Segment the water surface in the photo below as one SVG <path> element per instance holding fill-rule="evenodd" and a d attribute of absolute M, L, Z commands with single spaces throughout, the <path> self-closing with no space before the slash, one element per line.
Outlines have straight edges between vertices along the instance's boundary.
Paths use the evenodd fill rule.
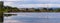
<path fill-rule="evenodd" d="M 15 15 L 12 16 L 6 17 L 4 17 L 4 23 L 60 23 L 60 13 L 29 13 L 25 12 L 27 13 L 14 13 L 18 15 L 13 16 Z"/>

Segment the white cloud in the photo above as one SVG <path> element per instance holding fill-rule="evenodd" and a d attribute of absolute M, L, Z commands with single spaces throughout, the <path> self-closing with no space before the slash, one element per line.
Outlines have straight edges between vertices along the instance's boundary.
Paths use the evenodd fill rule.
<path fill-rule="evenodd" d="M 5 1 L 24 1 L 22 2 L 27 1 L 33 1 L 31 0 L 2 0 Z"/>
<path fill-rule="evenodd" d="M 19 7 L 60 7 L 60 4 L 20 4 L 22 5 L 13 4 L 13 2 L 6 2 L 4 5 L 14 6 Z"/>
<path fill-rule="evenodd" d="M 4 6 L 14 6 L 14 2 L 4 2 Z"/>
<path fill-rule="evenodd" d="M 13 2 L 4 2 L 4 4 L 5 6 L 9 5 L 7 6 L 19 7 L 19 8 L 22 7 L 60 7 L 60 4 L 16 4 Z"/>
<path fill-rule="evenodd" d="M 19 7 L 60 7 L 60 4 L 21 4 L 23 5 L 19 5 Z"/>
<path fill-rule="evenodd" d="M 37 1 L 48 2 L 56 2 L 60 1 L 60 0 L 35 0 Z"/>
<path fill-rule="evenodd" d="M 45 1 L 51 2 L 52 1 L 52 2 L 56 1 L 60 1 L 60 0 L 3 0 L 4 1 L 40 1 L 45 2 L 43 1 L 47 2 Z"/>
<path fill-rule="evenodd" d="M 24 1 L 22 0 L 3 0 L 6 1 Z"/>
<path fill-rule="evenodd" d="M 0 1 L 4 1 L 2 0 L 0 0 Z"/>
<path fill-rule="evenodd" d="M 34 3 L 32 2 L 39 3 L 58 3 L 59 5 L 60 1 L 60 0 L 2 0 L 5 1 L 19 1 L 29 3 L 27 2 L 31 2 Z"/>

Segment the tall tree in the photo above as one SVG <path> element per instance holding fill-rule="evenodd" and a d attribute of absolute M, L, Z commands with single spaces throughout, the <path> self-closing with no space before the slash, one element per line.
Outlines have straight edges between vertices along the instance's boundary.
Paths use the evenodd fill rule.
<path fill-rule="evenodd" d="M 3 22 L 3 10 L 2 12 L 3 5 L 3 1 L 0 1 L 0 22 Z"/>
<path fill-rule="evenodd" d="M 0 8 L 4 7 L 3 6 L 3 1 L 0 1 Z"/>

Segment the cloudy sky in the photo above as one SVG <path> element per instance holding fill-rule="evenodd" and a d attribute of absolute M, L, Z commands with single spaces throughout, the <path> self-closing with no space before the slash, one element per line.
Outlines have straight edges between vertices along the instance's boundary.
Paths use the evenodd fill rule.
<path fill-rule="evenodd" d="M 23 7 L 30 7 L 28 8 L 33 7 L 60 7 L 60 0 L 2 0 L 4 1 L 4 5 L 7 6 L 11 6 L 20 8 Z"/>
<path fill-rule="evenodd" d="M 0 0 L 0 1 L 4 1 L 2 0 Z"/>

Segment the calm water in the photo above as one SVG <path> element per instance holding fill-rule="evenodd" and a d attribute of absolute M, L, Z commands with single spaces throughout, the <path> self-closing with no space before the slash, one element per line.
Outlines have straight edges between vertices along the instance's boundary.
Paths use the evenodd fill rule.
<path fill-rule="evenodd" d="M 18 15 L 13 16 L 15 15 L 12 16 L 6 17 L 4 17 L 4 23 L 60 23 L 60 13 L 14 13 Z"/>

